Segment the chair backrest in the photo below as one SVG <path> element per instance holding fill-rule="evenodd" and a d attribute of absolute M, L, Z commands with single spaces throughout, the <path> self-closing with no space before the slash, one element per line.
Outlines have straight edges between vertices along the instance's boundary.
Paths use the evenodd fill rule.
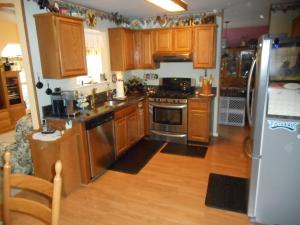
<path fill-rule="evenodd" d="M 37 177 L 27 175 L 19 174 L 11 174 L 10 156 L 10 152 L 6 151 L 4 154 L 4 162 L 5 162 L 3 170 L 3 209 L 4 225 L 11 225 L 10 211 L 15 211 L 28 214 L 33 216 L 49 224 L 54 225 L 58 225 L 59 215 L 60 209 L 61 189 L 62 181 L 61 177 L 62 165 L 59 159 L 55 164 L 55 172 L 56 172 L 53 183 Z M 52 201 L 51 207 L 49 207 L 36 201 L 31 200 L 19 197 L 10 196 L 10 191 L 12 187 L 29 190 L 49 197 Z"/>

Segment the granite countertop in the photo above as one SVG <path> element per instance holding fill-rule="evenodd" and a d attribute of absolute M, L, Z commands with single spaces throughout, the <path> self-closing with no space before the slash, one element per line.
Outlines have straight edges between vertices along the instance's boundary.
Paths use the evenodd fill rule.
<path fill-rule="evenodd" d="M 125 101 L 115 100 L 120 102 L 121 103 L 115 106 L 109 106 L 104 104 L 104 103 L 97 106 L 93 109 L 88 109 L 81 113 L 75 117 L 66 117 L 68 116 L 63 117 L 59 117 L 49 114 L 45 116 L 45 119 L 58 120 L 66 120 L 70 119 L 75 121 L 78 122 L 85 122 L 94 118 L 105 114 L 111 112 L 117 111 L 123 108 L 131 105 L 136 104 L 140 101 L 145 99 L 147 97 L 144 95 L 141 95 L 137 96 L 129 96 Z"/>
<path fill-rule="evenodd" d="M 196 89 L 196 92 L 200 93 L 199 94 L 194 94 L 190 96 L 189 95 L 189 99 L 193 99 L 206 98 L 208 97 L 211 98 L 215 97 L 217 92 L 217 88 L 216 87 L 212 87 L 212 93 L 209 95 L 205 95 L 201 94 L 202 93 L 202 89 L 200 88 Z"/>

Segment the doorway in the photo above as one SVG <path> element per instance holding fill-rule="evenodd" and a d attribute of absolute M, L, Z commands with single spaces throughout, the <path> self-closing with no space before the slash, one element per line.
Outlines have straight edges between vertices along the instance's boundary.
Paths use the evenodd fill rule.
<path fill-rule="evenodd" d="M 39 129 L 40 125 L 40 119 L 38 105 L 36 96 L 35 83 L 32 72 L 32 68 L 30 55 L 27 37 L 26 24 L 23 7 L 23 0 L 0 0 L 0 6 L 1 10 L 8 15 L 13 24 L 15 24 L 18 42 L 21 49 L 22 55 L 21 66 L 16 63 L 16 65 L 21 67 L 13 69 L 21 69 L 20 84 L 23 90 L 23 98 L 25 101 L 27 106 L 30 107 L 30 110 L 34 129 Z"/>

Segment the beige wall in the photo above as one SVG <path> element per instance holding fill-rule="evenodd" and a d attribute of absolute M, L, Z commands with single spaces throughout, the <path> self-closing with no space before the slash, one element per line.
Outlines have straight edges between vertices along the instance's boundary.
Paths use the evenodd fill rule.
<path fill-rule="evenodd" d="M 16 24 L 12 22 L 0 17 L 0 26 L 1 30 L 0 41 L 0 54 L 1 52 L 7 43 L 20 43 L 18 33 L 17 26 Z"/>

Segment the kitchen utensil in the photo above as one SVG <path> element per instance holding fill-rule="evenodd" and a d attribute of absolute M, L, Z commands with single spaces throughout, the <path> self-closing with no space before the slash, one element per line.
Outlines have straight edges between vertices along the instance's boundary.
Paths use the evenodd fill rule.
<path fill-rule="evenodd" d="M 40 80 L 40 77 L 38 77 L 38 83 L 37 81 L 36 86 L 38 89 L 42 89 L 43 88 L 43 84 Z"/>
<path fill-rule="evenodd" d="M 48 82 L 47 85 L 48 87 L 45 92 L 47 95 L 51 95 L 52 93 L 52 89 L 50 89 L 49 84 Z"/>

